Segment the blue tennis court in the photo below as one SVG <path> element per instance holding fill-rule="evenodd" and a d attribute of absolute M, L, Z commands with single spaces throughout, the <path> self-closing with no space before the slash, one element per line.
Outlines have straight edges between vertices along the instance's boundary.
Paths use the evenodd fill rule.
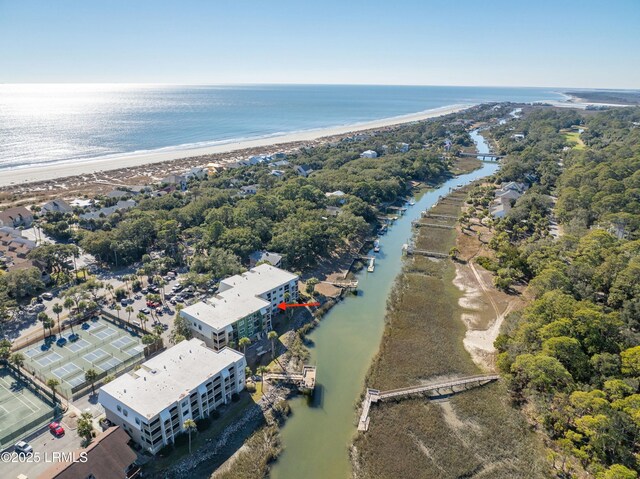
<path fill-rule="evenodd" d="M 111 357 L 99 363 L 98 362 L 98 367 L 103 370 L 108 370 L 115 367 L 120 364 L 121 361 L 117 358 Z"/>
<path fill-rule="evenodd" d="M 40 366 L 45 367 L 58 361 L 62 359 L 61 355 L 54 351 L 55 352 L 50 352 L 46 354 L 41 357 L 35 359 L 35 362 L 39 364 Z"/>
<path fill-rule="evenodd" d="M 111 342 L 111 345 L 116 348 L 122 350 L 126 349 L 129 345 L 133 344 L 137 343 L 136 342 L 133 338 L 125 336 L 123 336 Z"/>
<path fill-rule="evenodd" d="M 79 366 L 74 363 L 69 363 L 65 365 L 52 370 L 52 373 L 56 376 L 61 379 L 65 379 L 68 377 L 76 376 L 78 372 L 83 370 Z"/>
<path fill-rule="evenodd" d="M 79 339 L 79 340 L 69 343 L 66 347 L 73 352 L 77 352 L 91 345 L 90 344 L 89 342 L 83 339 Z"/>
<path fill-rule="evenodd" d="M 101 349 L 102 348 L 95 350 L 88 353 L 83 356 L 84 359 L 88 362 L 92 364 L 93 364 L 107 356 L 108 356 L 108 353 Z"/>
<path fill-rule="evenodd" d="M 109 327 L 107 327 L 96 331 L 95 330 L 93 331 L 89 330 L 91 334 L 93 334 L 96 338 L 101 339 L 105 339 L 114 335 L 118 333 L 113 329 Z"/>

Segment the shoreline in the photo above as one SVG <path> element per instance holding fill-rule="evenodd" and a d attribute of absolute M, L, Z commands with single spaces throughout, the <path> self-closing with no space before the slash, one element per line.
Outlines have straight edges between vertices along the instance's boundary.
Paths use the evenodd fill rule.
<path fill-rule="evenodd" d="M 187 168 L 187 163 L 212 160 L 207 156 L 214 155 L 236 153 L 251 149 L 281 146 L 298 146 L 299 143 L 331 138 L 335 136 L 410 123 L 455 113 L 475 106 L 475 104 L 455 104 L 410 114 L 370 121 L 361 123 L 294 132 L 273 136 L 228 142 L 210 146 L 170 150 L 162 149 L 144 152 L 113 155 L 107 157 L 58 163 L 46 166 L 34 166 L 0 171 L 0 189 L 23 186 L 35 183 L 47 182 L 86 175 L 93 175 L 154 165 L 164 164 L 168 167 Z M 183 159 L 184 165 L 169 165 Z"/>

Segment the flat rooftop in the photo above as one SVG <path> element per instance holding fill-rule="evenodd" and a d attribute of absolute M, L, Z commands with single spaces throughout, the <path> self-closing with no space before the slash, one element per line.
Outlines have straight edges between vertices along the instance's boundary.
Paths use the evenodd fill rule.
<path fill-rule="evenodd" d="M 284 284 L 297 280 L 298 276 L 289 272 L 267 264 L 263 264 L 253 268 L 245 273 L 227 278 L 220 282 L 220 292 L 206 300 L 187 307 L 182 310 L 181 314 L 198 320 L 220 331 L 237 321 L 264 308 L 270 307 L 270 302 L 258 297 Z"/>
<path fill-rule="evenodd" d="M 207 380 L 245 357 L 242 354 L 227 347 L 217 352 L 207 348 L 201 340 L 194 338 L 179 343 L 141 365 L 140 369 L 126 373 L 101 387 L 100 394 L 105 393 L 113 397 L 135 412 L 148 419 L 152 418 L 175 402 L 180 400 Z"/>

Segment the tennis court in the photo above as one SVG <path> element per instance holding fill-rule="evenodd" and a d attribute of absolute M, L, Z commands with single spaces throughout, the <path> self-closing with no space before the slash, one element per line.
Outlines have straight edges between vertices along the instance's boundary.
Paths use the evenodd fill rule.
<path fill-rule="evenodd" d="M 38 395 L 21 379 L 17 376 L 7 367 L 2 367 L 0 371 L 0 449 L 4 448 L 43 426 L 52 420 L 55 415 L 53 406 Z"/>
<path fill-rule="evenodd" d="M 56 343 L 57 337 L 49 338 L 31 346 L 22 351 L 25 356 L 25 369 L 34 373 L 44 383 L 52 377 L 60 382 L 58 389 L 62 395 L 68 398 L 88 384 L 85 379 L 85 372 L 92 368 L 102 377 L 126 366 L 144 359 L 144 348 L 140 336 L 104 318 L 94 318 L 73 329 L 77 337 L 71 337 L 71 331 L 63 331 L 62 335 L 67 341 L 62 346 Z"/>

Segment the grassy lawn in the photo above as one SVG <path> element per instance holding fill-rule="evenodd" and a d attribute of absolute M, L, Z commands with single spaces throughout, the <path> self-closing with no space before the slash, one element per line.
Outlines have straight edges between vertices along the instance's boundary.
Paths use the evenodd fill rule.
<path fill-rule="evenodd" d="M 564 135 L 565 139 L 569 144 L 573 144 L 572 148 L 577 150 L 581 150 L 585 149 L 585 145 L 580 136 L 579 132 L 570 131 L 572 132 L 565 132 Z"/>
<path fill-rule="evenodd" d="M 207 446 L 206 441 L 209 439 L 214 439 L 227 427 L 238 420 L 246 411 L 251 406 L 257 407 L 255 402 L 253 396 L 243 391 L 238 402 L 231 403 L 225 411 L 221 413 L 220 417 L 212 422 L 211 426 L 205 431 L 192 434 L 192 451 L 196 451 L 200 448 Z M 167 457 L 156 457 L 144 466 L 144 472 L 147 477 L 161 477 L 163 472 L 170 468 L 189 454 L 189 449 L 188 444 L 175 448 L 171 454 Z"/>

